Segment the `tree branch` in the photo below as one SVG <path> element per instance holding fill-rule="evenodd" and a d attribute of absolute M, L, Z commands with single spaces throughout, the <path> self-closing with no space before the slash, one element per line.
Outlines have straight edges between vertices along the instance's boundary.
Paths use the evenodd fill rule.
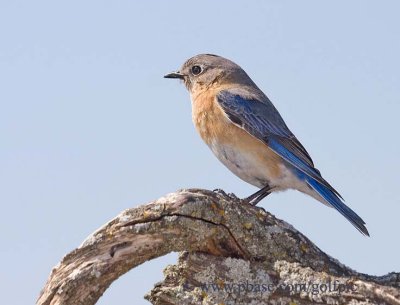
<path fill-rule="evenodd" d="M 324 253 L 303 235 L 290 225 L 258 207 L 254 207 L 227 195 L 199 189 L 177 191 L 146 205 L 126 210 L 92 234 L 76 249 L 67 255 L 52 271 L 49 278 L 38 299 L 36 304 L 95 304 L 111 283 L 124 273 L 148 260 L 173 252 L 182 252 L 177 265 L 168 267 L 165 271 L 165 280 L 155 286 L 146 298 L 155 304 L 277 304 L 327 304 L 400 304 L 400 273 L 393 273 L 380 277 L 370 276 L 355 272 Z"/>

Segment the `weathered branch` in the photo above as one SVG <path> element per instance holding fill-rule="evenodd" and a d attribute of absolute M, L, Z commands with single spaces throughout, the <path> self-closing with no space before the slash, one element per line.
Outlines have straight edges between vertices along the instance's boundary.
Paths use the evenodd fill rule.
<path fill-rule="evenodd" d="M 324 253 L 293 227 L 260 208 L 251 206 L 235 198 L 205 190 L 191 189 L 177 192 L 145 205 L 126 210 L 88 237 L 82 245 L 67 255 L 52 271 L 49 278 L 38 299 L 36 304 L 95 304 L 111 283 L 124 273 L 148 260 L 173 252 L 182 252 L 178 264 L 165 269 L 165 280 L 157 285 L 146 297 L 154 304 L 346 304 L 400 304 L 400 273 L 393 273 L 380 277 L 370 276 L 355 272 Z"/>

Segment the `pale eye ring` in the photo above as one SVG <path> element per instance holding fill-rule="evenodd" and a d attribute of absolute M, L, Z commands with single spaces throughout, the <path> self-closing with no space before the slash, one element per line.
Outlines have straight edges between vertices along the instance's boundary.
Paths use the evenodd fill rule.
<path fill-rule="evenodd" d="M 202 72 L 202 68 L 200 66 L 196 65 L 194 65 L 193 67 L 192 65 L 191 71 L 193 75 L 198 75 Z"/>

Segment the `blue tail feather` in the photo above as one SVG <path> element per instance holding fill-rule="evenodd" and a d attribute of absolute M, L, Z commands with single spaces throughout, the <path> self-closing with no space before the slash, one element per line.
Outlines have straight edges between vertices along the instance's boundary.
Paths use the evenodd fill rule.
<path fill-rule="evenodd" d="M 326 200 L 329 205 L 330 205 L 338 211 L 349 221 L 364 235 L 369 236 L 369 232 L 365 226 L 365 222 L 352 210 L 348 206 L 344 204 L 336 194 L 327 187 L 310 177 L 304 177 L 308 185 L 319 194 L 322 198 Z"/>
<path fill-rule="evenodd" d="M 268 137 L 268 146 L 290 164 L 295 175 L 300 179 L 307 182 L 308 185 L 326 201 L 326 203 L 334 208 L 339 212 L 357 228 L 364 235 L 369 236 L 368 230 L 365 226 L 365 222 L 352 210 L 342 202 L 340 194 L 325 180 L 323 179 L 318 170 L 314 168 L 312 162 L 308 162 L 303 158 L 299 157 L 299 154 L 295 154 L 298 147 L 294 147 L 284 139 L 273 137 Z"/>

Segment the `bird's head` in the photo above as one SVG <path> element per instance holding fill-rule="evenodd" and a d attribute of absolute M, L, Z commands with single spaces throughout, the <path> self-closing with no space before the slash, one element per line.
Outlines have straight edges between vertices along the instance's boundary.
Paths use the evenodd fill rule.
<path fill-rule="evenodd" d="M 254 84 L 242 68 L 233 62 L 225 58 L 216 55 L 208 54 L 199 54 L 187 60 L 178 71 L 170 73 L 164 76 L 166 78 L 182 79 L 190 93 L 192 93 L 205 90 L 213 86 L 217 86 L 233 84 L 249 85 Z"/>

